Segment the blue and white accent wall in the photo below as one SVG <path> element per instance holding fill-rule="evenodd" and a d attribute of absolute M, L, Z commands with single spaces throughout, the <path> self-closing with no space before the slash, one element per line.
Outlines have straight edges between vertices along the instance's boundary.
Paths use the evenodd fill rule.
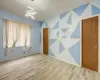
<path fill-rule="evenodd" d="M 51 19 L 43 21 L 40 25 L 41 25 L 41 29 L 46 28 L 48 27 L 49 29 L 49 55 L 56 58 L 67 62 L 70 63 L 81 66 L 81 26 L 82 28 L 81 24 L 81 20 L 87 18 L 98 15 L 100 14 L 100 0 L 92 0 L 92 2 L 90 3 L 85 4 L 79 7 L 67 12 L 65 12 Z M 41 44 L 42 42 L 42 37 L 41 39 Z M 42 50 L 42 47 L 41 48 Z"/>

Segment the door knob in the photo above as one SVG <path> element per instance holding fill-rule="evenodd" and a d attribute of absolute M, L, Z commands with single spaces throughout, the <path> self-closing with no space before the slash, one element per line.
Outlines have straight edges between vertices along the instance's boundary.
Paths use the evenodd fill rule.
<path fill-rule="evenodd" d="M 98 48 L 98 46 L 95 46 L 95 48 Z"/>

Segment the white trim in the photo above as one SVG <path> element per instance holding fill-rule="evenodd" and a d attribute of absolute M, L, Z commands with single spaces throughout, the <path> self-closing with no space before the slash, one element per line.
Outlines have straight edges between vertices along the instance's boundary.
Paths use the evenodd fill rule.
<path fill-rule="evenodd" d="M 43 53 L 43 28 L 41 28 L 41 53 Z"/>
<path fill-rule="evenodd" d="M 76 66 L 81 67 L 81 65 L 71 63 L 67 61 L 59 59 L 57 57 L 49 56 L 60 61 L 67 62 L 65 63 L 71 64 Z"/>
<path fill-rule="evenodd" d="M 98 26 L 98 71 L 100 74 L 100 40 L 99 42 L 100 38 L 100 16 L 99 14 Z"/>
<path fill-rule="evenodd" d="M 81 21 L 86 19 L 95 17 L 100 15 L 100 14 L 95 14 L 97 15 L 92 15 L 89 17 L 82 18 L 80 19 Z"/>
<path fill-rule="evenodd" d="M 6 61 L 10 61 L 14 60 L 12 61 L 23 58 L 34 55 L 41 54 L 40 52 L 38 53 L 31 53 L 23 55 L 23 56 L 11 58 L 2 60 L 0 60 L 0 63 Z"/>
<path fill-rule="evenodd" d="M 82 66 L 82 19 L 80 22 L 81 27 L 80 25 L 80 61 L 81 59 L 80 64 L 81 68 Z"/>

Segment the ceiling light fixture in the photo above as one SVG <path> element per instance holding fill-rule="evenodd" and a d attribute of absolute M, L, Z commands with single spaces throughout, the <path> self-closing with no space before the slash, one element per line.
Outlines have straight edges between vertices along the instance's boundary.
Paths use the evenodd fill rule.
<path fill-rule="evenodd" d="M 33 1 L 35 0 L 30 0 Z"/>
<path fill-rule="evenodd" d="M 25 16 L 28 17 L 29 17 L 35 20 L 35 17 L 34 16 L 36 13 L 32 7 L 28 6 L 27 5 L 28 10 L 26 12 Z"/>
<path fill-rule="evenodd" d="M 28 9 L 33 10 L 34 10 L 32 7 L 28 6 L 27 7 Z"/>

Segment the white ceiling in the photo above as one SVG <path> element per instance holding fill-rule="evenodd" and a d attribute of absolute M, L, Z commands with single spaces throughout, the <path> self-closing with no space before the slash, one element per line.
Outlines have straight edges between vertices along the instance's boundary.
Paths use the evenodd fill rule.
<path fill-rule="evenodd" d="M 29 6 L 33 8 L 34 8 L 37 13 L 35 16 L 35 19 L 39 21 L 44 21 L 42 20 L 48 19 L 66 11 L 68 11 L 72 9 L 80 6 L 89 2 L 91 2 L 91 0 L 33 0 L 35 1 L 27 0 L 0 0 L 0 9 L 6 10 L 20 16 L 24 16 L 25 14 L 26 9 L 27 11 L 27 6 Z"/>

